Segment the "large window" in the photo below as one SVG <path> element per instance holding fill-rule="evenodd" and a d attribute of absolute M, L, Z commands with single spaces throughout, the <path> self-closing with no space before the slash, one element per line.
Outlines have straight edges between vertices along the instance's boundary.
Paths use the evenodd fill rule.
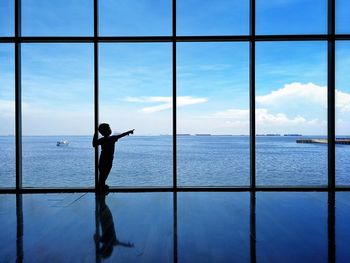
<path fill-rule="evenodd" d="M 347 0 L 336 0 L 336 32 L 340 34 L 349 34 L 350 32 L 350 13 L 349 4 Z"/>
<path fill-rule="evenodd" d="M 14 34 L 14 1 L 12 0 L 4 0 L 0 2 L 0 37 L 3 36 L 13 36 Z"/>
<path fill-rule="evenodd" d="M 0 188 L 5 187 L 15 187 L 15 173 L 16 175 L 15 166 L 15 91 L 14 74 L 15 76 L 14 67 L 14 46 L 11 44 L 0 44 L 0 124 L 0 145 L 1 149 L 0 154 Z"/>
<path fill-rule="evenodd" d="M 309 0 L 287 1 L 274 1 L 256 0 L 256 31 L 258 35 L 262 35 L 283 34 L 287 35 L 292 34 L 296 35 L 301 34 L 326 34 L 327 30 L 327 0 Z"/>
<path fill-rule="evenodd" d="M 121 0 L 117 1 L 113 0 L 100 0 L 99 3 L 99 26 L 101 36 L 154 36 L 171 35 L 171 0 L 138 0 L 134 1 L 126 0 Z"/>
<path fill-rule="evenodd" d="M 336 57 L 336 91 L 335 95 L 336 105 L 336 137 L 341 141 L 349 139 L 350 123 L 350 79 L 349 75 L 350 59 L 350 42 L 347 41 L 343 42 L 337 42 Z M 350 178 L 349 174 L 350 168 L 350 164 L 348 161 L 350 154 L 350 149 L 349 145 L 341 144 L 336 144 L 336 183 L 339 185 L 350 185 Z"/>
<path fill-rule="evenodd" d="M 229 262 L 234 259 L 238 259 L 242 262 L 249 262 L 251 252 L 255 249 L 251 245 L 250 239 L 246 238 L 252 229 L 251 228 L 249 204 L 249 193 L 180 193 L 178 196 L 177 219 L 178 259 L 182 262 L 193 262 L 197 261 L 206 262 Z"/>
<path fill-rule="evenodd" d="M 325 262 L 326 257 L 331 258 L 332 252 L 331 247 L 328 242 L 332 239 L 331 235 L 327 235 L 326 228 L 331 229 L 333 221 L 331 209 L 327 210 L 327 204 L 330 208 L 333 202 L 328 198 L 326 193 L 302 193 L 298 192 L 288 193 L 274 193 L 262 192 L 256 194 L 256 257 L 267 259 L 267 261 L 273 262 L 294 260 L 299 262 L 304 261 L 309 262 Z M 289 233 L 300 233 L 291 239 Z M 290 232 L 286 233 L 286 225 Z"/>
<path fill-rule="evenodd" d="M 22 0 L 22 32 L 23 36 L 82 36 L 93 35 L 93 14 L 92 10 L 93 6 L 93 0 L 63 0 L 57 1 L 35 0 Z"/>
<path fill-rule="evenodd" d="M 198 35 L 247 35 L 249 32 L 249 0 L 232 1 L 222 0 L 211 1 L 191 0 L 177 0 L 177 29 L 178 35 L 189 35 L 193 36 Z"/>
<path fill-rule="evenodd" d="M 23 186 L 28 187 L 73 187 L 94 186 L 94 152 L 91 146 L 91 136 L 93 129 L 93 55 L 91 44 L 22 44 L 22 107 L 23 175 Z M 66 140 L 68 144 L 58 145 Z"/>
<path fill-rule="evenodd" d="M 0 230 L 2 234 L 0 236 L 0 241 L 6 245 L 1 246 L 0 251 L 1 256 L 3 261 L 9 262 L 15 258 L 16 258 L 16 244 L 18 245 L 21 238 L 17 235 L 16 239 L 16 229 L 18 234 L 20 230 L 16 225 L 16 195 L 2 195 L 0 202 L 0 211 L 1 209 L 0 218 L 1 222 L 0 226 Z"/>
<path fill-rule="evenodd" d="M 182 186 L 249 186 L 249 96 L 248 47 L 247 43 L 218 43 L 178 43 L 177 72 L 178 79 L 177 98 L 177 152 L 178 160 L 177 164 L 178 184 Z"/>
<path fill-rule="evenodd" d="M 327 57 L 326 42 L 257 42 L 256 53 L 256 162 L 257 185 L 327 185 L 327 144 L 318 144 L 296 143 L 297 139 L 314 139 L 327 140 Z"/>
<path fill-rule="evenodd" d="M 256 1 L 142 0 L 138 1 L 80 0 L 46 1 L 42 0 L 3 0 L 0 4 L 0 103 L 0 147 L 0 188 L 37 188 L 93 188 L 98 178 L 98 156 L 100 152 L 91 145 L 92 136 L 100 123 L 108 122 L 115 134 L 135 128 L 135 134 L 117 141 L 113 167 L 107 182 L 112 187 L 154 187 L 171 189 L 193 187 L 315 187 L 332 188 L 335 182 L 340 186 L 350 185 L 348 160 L 350 145 L 336 145 L 335 137 L 349 143 L 348 99 L 349 17 L 350 4 L 344 0 L 336 0 Z"/>
<path fill-rule="evenodd" d="M 100 44 L 100 123 L 110 123 L 112 131 L 116 134 L 135 129 L 134 135 L 120 139 L 116 146 L 113 168 L 107 182 L 112 186 L 172 186 L 172 131 L 171 112 L 172 108 L 171 61 L 171 46 L 167 43 L 126 44 L 122 43 L 110 44 Z"/>

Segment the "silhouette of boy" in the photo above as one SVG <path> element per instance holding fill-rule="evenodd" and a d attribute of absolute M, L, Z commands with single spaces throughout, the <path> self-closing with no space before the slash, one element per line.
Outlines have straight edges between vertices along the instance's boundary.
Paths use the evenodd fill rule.
<path fill-rule="evenodd" d="M 113 246 L 117 246 L 130 247 L 128 248 L 134 247 L 134 244 L 130 242 L 126 242 L 120 241 L 117 237 L 113 217 L 111 212 L 108 206 L 105 201 L 105 195 L 97 195 L 98 214 L 97 221 L 101 226 L 102 231 L 102 235 L 99 235 L 99 231 L 94 234 L 94 239 L 98 247 L 97 253 L 99 258 L 106 258 L 110 257 L 113 251 Z M 100 248 L 100 242 L 102 246 Z"/>
<path fill-rule="evenodd" d="M 111 135 L 112 133 L 110 126 L 106 123 L 99 124 L 98 131 L 103 137 L 98 139 L 98 134 L 95 133 L 93 139 L 92 143 L 93 147 L 98 147 L 96 146 L 101 145 L 102 150 L 100 155 L 99 164 L 99 191 L 107 191 L 109 187 L 105 183 L 110 172 L 112 167 L 114 155 L 115 147 L 115 143 L 121 138 L 130 134 L 133 134 L 134 129 L 117 135 Z"/>

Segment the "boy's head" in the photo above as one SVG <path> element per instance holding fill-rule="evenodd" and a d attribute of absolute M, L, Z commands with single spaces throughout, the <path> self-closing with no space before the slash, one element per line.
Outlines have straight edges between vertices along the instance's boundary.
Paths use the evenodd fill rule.
<path fill-rule="evenodd" d="M 109 124 L 105 123 L 103 123 L 99 125 L 98 130 L 103 136 L 109 136 L 112 132 L 110 127 Z"/>

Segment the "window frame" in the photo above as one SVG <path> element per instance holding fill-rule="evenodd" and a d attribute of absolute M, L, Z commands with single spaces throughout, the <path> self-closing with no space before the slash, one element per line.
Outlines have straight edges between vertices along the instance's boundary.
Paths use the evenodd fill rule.
<path fill-rule="evenodd" d="M 93 43 L 94 47 L 94 127 L 96 133 L 99 119 L 99 43 L 131 43 L 166 42 L 172 44 L 172 97 L 173 107 L 172 114 L 173 172 L 172 187 L 124 188 L 115 188 L 111 191 L 242 191 L 307 191 L 350 190 L 350 186 L 336 186 L 335 179 L 335 47 L 336 41 L 350 40 L 350 34 L 336 34 L 335 27 L 335 0 L 328 0 L 327 22 L 328 26 L 327 34 L 278 35 L 256 35 L 256 7 L 255 0 L 249 0 L 249 35 L 207 36 L 178 36 L 176 30 L 176 0 L 172 0 L 172 34 L 168 36 L 99 36 L 99 0 L 94 0 L 93 8 L 94 26 L 93 30 L 94 35 L 90 37 L 66 36 L 51 36 L 45 37 L 39 36 L 21 37 L 21 0 L 14 0 L 15 10 L 15 35 L 11 37 L 0 37 L 0 43 L 12 43 L 15 47 L 15 115 L 16 167 L 16 188 L 0 188 L 0 192 L 58 192 L 95 191 L 98 180 L 98 149 L 95 150 L 95 188 L 60 188 L 54 189 L 34 188 L 28 189 L 22 187 L 22 109 L 21 86 L 21 43 Z M 177 45 L 181 42 L 244 42 L 249 43 L 249 71 L 250 139 L 250 185 L 246 187 L 177 187 L 177 140 L 176 136 L 177 126 L 177 109 L 176 105 L 177 83 L 177 63 L 176 59 Z M 327 42 L 327 83 L 327 127 L 328 149 L 328 182 L 326 186 L 311 186 L 306 187 L 300 186 L 256 187 L 256 157 L 255 152 L 256 148 L 255 103 L 255 73 L 256 67 L 255 62 L 255 49 L 256 43 L 261 41 L 322 41 Z"/>

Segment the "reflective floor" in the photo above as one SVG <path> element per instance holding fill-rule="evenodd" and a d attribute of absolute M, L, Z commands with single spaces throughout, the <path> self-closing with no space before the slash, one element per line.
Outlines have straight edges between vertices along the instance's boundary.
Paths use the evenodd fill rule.
<path fill-rule="evenodd" d="M 18 195 L 6 194 L 0 195 L 0 262 L 68 262 L 350 262 L 350 192 L 338 192 L 334 195 L 324 192 L 230 192 L 183 192 L 175 194 L 171 193 L 111 193 L 105 197 L 96 197 L 93 193 L 80 194 L 30 194 Z"/>

